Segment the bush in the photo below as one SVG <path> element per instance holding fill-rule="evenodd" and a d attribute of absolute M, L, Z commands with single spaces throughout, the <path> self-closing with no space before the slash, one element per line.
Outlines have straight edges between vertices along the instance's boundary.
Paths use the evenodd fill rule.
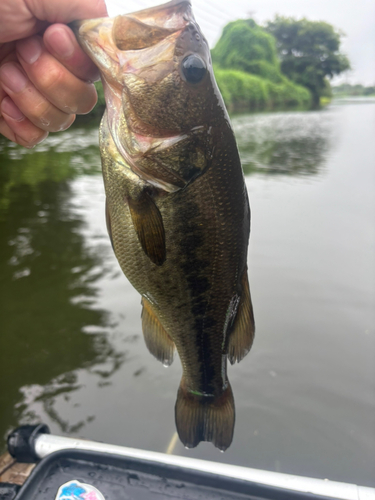
<path fill-rule="evenodd" d="M 236 21 L 229 23 L 224 29 L 221 37 L 212 52 L 212 58 L 214 62 L 222 68 L 244 71 L 270 80 L 276 83 L 281 82 L 283 78 L 280 69 L 280 64 L 277 55 L 275 39 L 260 27 L 251 19 Z"/>
<path fill-rule="evenodd" d="M 294 107 L 305 108 L 311 106 L 312 96 L 306 88 L 294 83 L 281 73 L 275 38 L 259 26 L 252 19 L 230 22 L 224 29 L 222 35 L 212 52 L 212 57 L 215 67 L 217 81 L 225 102 L 229 110 L 243 110 L 282 109 Z"/>
<path fill-rule="evenodd" d="M 289 108 L 302 108 L 307 109 L 311 103 L 311 96 L 309 91 L 305 88 L 297 85 L 284 78 L 281 83 L 276 83 L 241 71 L 224 69 L 215 66 L 215 74 L 218 86 L 222 94 L 225 103 L 229 111 L 246 110 L 252 111 L 267 110 L 273 110 Z"/>

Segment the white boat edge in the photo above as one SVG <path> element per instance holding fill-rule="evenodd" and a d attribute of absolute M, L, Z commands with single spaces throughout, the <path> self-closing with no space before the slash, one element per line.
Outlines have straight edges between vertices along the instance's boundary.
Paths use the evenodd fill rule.
<path fill-rule="evenodd" d="M 353 484 L 331 481 L 327 479 L 318 479 L 250 468 L 180 456 L 108 444 L 92 441 L 59 436 L 48 434 L 40 434 L 35 438 L 34 449 L 35 453 L 39 458 L 43 458 L 56 451 L 70 449 L 112 454 L 120 456 L 144 460 L 183 468 L 250 482 L 297 492 L 319 495 L 341 500 L 375 500 L 375 488 L 360 486 Z"/>

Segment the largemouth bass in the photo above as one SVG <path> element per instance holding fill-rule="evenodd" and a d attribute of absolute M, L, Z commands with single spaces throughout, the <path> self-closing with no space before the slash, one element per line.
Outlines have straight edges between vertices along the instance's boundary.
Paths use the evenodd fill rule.
<path fill-rule="evenodd" d="M 214 77 L 208 45 L 193 17 L 190 1 L 176 0 L 161 6 L 122 16 L 83 21 L 74 27 L 83 48 L 100 69 L 107 107 L 100 126 L 100 146 L 106 197 L 106 221 L 113 248 L 122 270 L 142 297 L 142 327 L 146 344 L 150 352 L 165 365 L 171 365 L 176 347 L 182 364 L 183 372 L 175 408 L 176 428 L 185 447 L 194 447 L 201 441 L 209 441 L 224 451 L 232 441 L 235 418 L 233 394 L 227 376 L 227 358 L 232 364 L 240 360 L 249 352 L 254 336 L 254 321 L 247 274 L 247 253 L 250 228 L 250 209 L 238 152 L 228 116 Z"/>

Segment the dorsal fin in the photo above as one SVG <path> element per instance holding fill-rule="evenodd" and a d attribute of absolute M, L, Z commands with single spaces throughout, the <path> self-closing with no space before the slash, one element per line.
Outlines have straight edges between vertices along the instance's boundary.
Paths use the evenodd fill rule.
<path fill-rule="evenodd" d="M 241 297 L 234 322 L 229 335 L 228 348 L 228 358 L 231 364 L 233 364 L 242 360 L 250 350 L 254 339 L 255 329 L 253 310 L 246 267 L 243 273 L 241 281 L 242 289 Z"/>
<path fill-rule="evenodd" d="M 149 301 L 143 297 L 142 302 L 143 307 L 142 312 L 142 327 L 146 345 L 151 354 L 153 354 L 158 360 L 162 362 L 164 366 L 169 366 L 173 361 L 175 345 L 155 314 Z"/>

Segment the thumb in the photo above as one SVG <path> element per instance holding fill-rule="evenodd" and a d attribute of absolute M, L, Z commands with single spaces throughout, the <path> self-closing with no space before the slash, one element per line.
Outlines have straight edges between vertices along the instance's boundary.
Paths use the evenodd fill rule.
<path fill-rule="evenodd" d="M 87 19 L 107 16 L 105 0 L 4 0 L 0 0 L 0 50 L 1 48 L 1 43 L 9 42 L 23 38 L 42 32 L 50 24 L 60 23 L 67 24 L 74 20 Z"/>
<path fill-rule="evenodd" d="M 28 5 L 30 11 L 38 20 L 47 22 L 52 24 L 57 23 L 62 23 L 67 24 L 74 20 L 87 19 L 107 16 L 107 10 L 104 0 L 24 0 Z"/>

